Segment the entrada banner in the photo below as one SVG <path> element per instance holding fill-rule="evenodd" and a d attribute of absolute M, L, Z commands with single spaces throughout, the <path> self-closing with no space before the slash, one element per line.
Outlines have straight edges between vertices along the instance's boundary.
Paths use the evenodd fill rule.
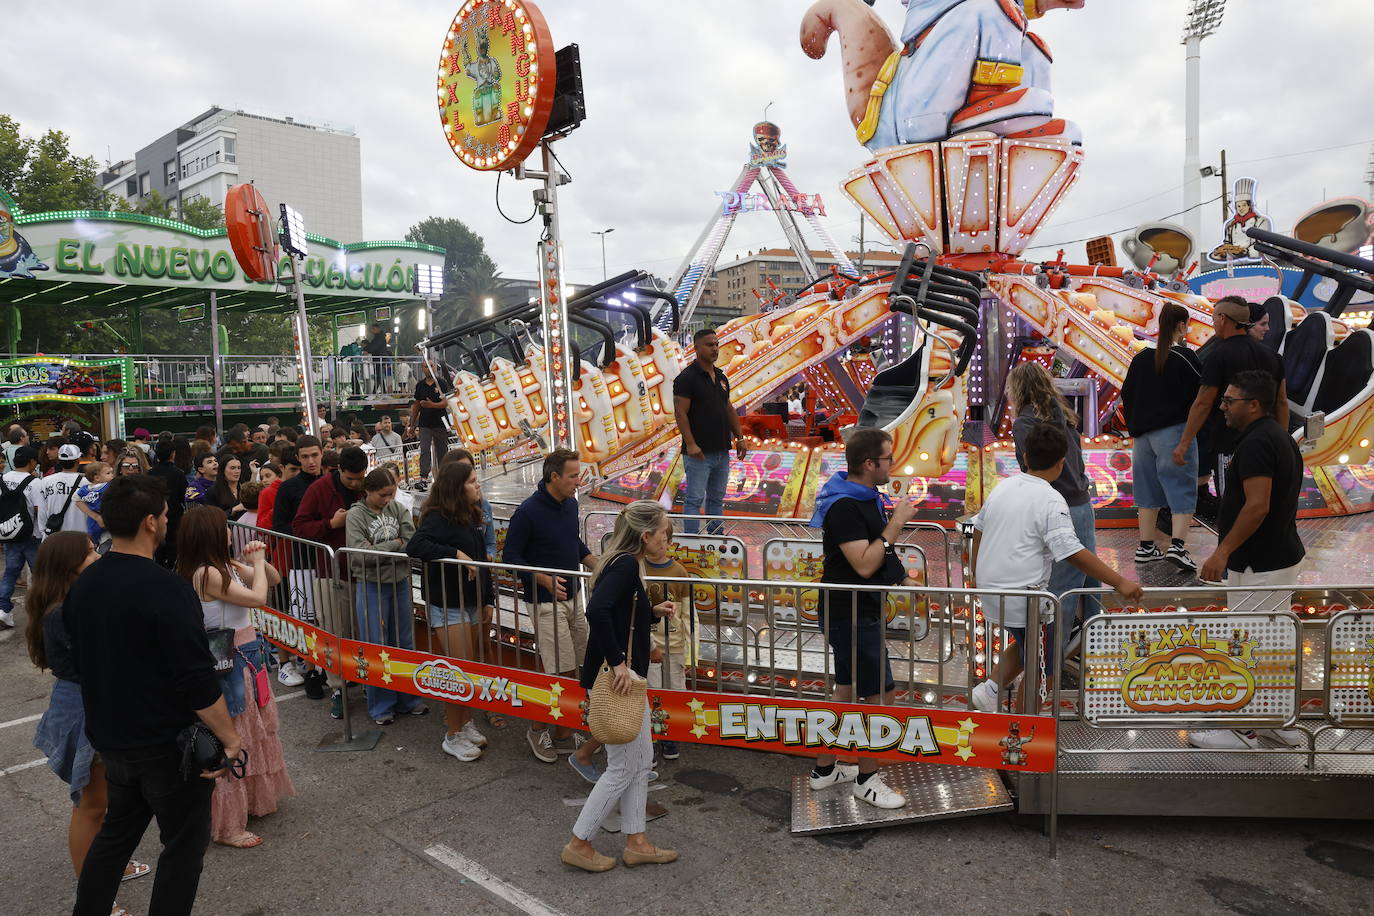
<path fill-rule="evenodd" d="M 649 693 L 651 728 L 656 738 L 807 756 L 830 752 L 911 761 L 1033 772 L 1051 772 L 1055 765 L 1056 725 L 1054 718 L 913 707 L 860 705 L 780 697 L 650 689 Z M 267 608 L 253 611 L 254 624 L 269 641 L 349 681 L 507 714 L 519 718 L 585 730 L 588 694 L 575 680 L 423 652 L 336 638 L 322 630 Z"/>

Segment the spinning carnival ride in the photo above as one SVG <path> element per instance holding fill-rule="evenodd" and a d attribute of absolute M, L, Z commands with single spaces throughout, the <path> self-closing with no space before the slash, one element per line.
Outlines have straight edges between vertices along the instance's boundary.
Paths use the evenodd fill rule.
<path fill-rule="evenodd" d="M 1002 425 L 999 393 L 1004 372 L 1018 359 L 1058 360 L 1085 395 L 1088 431 L 1112 428 L 1126 367 L 1155 336 L 1160 307 L 1172 300 L 1190 311 L 1188 343 L 1198 348 L 1212 336 L 1212 301 L 1190 289 L 1181 263 L 1125 267 L 1026 262 L 1019 258 L 1077 179 L 1084 157 L 1077 127 L 1053 114 L 1047 47 L 1027 26 L 1020 3 L 910 3 L 900 43 L 861 0 L 822 0 L 805 15 L 801 45 L 811 57 L 821 57 L 832 32 L 841 36 L 851 120 L 873 155 L 841 184 L 845 194 L 907 251 L 897 268 L 861 274 L 819 226 L 819 199 L 799 193 L 788 177 L 776 125 L 756 124 L 751 156 L 665 293 L 652 289 L 643 273 L 624 274 L 568 299 L 569 321 L 593 342 L 575 349 L 572 402 L 578 448 L 605 481 L 597 495 L 619 500 L 680 495 L 679 437 L 672 419 L 671 380 L 690 357 L 674 336 L 696 307 L 737 214 L 751 208 L 775 211 L 810 284 L 720 328 L 720 366 L 730 377 L 736 407 L 750 414 L 802 379 L 829 411 L 893 433 L 895 485 L 920 503 L 922 517 L 947 521 L 977 507 L 984 492 L 1015 465 L 1004 444 L 964 443 L 969 404 L 981 405 L 993 433 Z M 1301 514 L 1342 514 L 1374 508 L 1368 465 L 1374 430 L 1374 333 L 1341 320 L 1351 296 L 1342 294 L 1322 313 L 1279 296 L 1267 302 L 1274 341 L 1284 355 L 1294 416 L 1317 419 L 1296 432 L 1311 472 Z M 461 353 L 449 410 L 455 432 L 469 446 L 505 460 L 534 452 L 547 436 L 549 376 L 540 335 L 540 306 L 532 303 L 435 335 L 427 344 Z M 816 487 L 843 463 L 841 445 L 781 438 L 760 444 L 732 470 L 727 514 L 807 516 Z M 1252 228 L 1258 254 L 1363 294 L 1374 291 L 1374 262 Z M 1098 435 L 1084 449 L 1103 521 L 1131 519 L 1129 443 Z M 828 277 L 814 263 L 797 217 L 807 222 L 836 262 Z M 872 359 L 851 349 L 883 334 L 892 363 L 876 373 Z"/>

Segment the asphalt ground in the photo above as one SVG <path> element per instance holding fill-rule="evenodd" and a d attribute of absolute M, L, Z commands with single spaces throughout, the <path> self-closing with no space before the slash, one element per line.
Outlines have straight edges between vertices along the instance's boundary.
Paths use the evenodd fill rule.
<path fill-rule="evenodd" d="M 563 802 L 589 789 L 564 761 L 544 765 L 529 754 L 519 722 L 497 733 L 480 761 L 463 764 L 441 753 L 441 712 L 389 726 L 372 752 L 321 753 L 319 739 L 340 728 L 323 703 L 276 684 L 285 756 L 298 793 L 275 814 L 248 824 L 266 843 L 252 850 L 210 847 L 200 886 L 197 914 L 501 913 L 562 914 L 621 912 L 676 914 L 744 913 L 1179 914 L 1365 914 L 1374 906 L 1374 826 L 1367 822 L 1085 817 L 1062 818 L 1060 857 L 1051 861 L 1041 818 L 997 814 L 810 838 L 790 835 L 789 782 L 808 765 L 796 757 L 684 745 L 680 761 L 658 763 L 663 787 L 649 796 L 670 813 L 649 825 L 650 839 L 681 851 L 679 863 L 589 875 L 562 865 L 557 858 L 577 812 Z M 31 744 L 47 700 L 52 680 L 29 665 L 18 630 L 0 632 L 0 914 L 56 914 L 70 911 L 75 885 L 66 849 L 68 792 Z M 152 879 L 123 884 L 119 900 L 137 915 L 146 912 Z M 150 828 L 136 858 L 156 863 L 156 830 Z M 602 832 L 595 845 L 613 855 L 624 841 Z M 369 725 L 355 703 L 357 728 Z"/>

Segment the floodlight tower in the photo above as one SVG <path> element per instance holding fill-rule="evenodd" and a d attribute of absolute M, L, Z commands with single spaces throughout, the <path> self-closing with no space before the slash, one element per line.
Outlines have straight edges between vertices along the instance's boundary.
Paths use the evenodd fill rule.
<path fill-rule="evenodd" d="M 1201 211 L 1200 110 L 1200 68 L 1202 39 L 1213 34 L 1220 26 L 1224 15 L 1226 0 L 1190 0 L 1181 41 L 1186 50 L 1186 132 L 1184 174 L 1185 202 L 1184 225 L 1196 239 L 1201 239 Z"/>

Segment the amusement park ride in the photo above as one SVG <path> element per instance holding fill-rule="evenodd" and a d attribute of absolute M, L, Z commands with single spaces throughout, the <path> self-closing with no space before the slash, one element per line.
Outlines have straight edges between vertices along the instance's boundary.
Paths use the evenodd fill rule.
<path fill-rule="evenodd" d="M 760 435 L 732 468 L 725 513 L 771 519 L 761 580 L 734 584 L 753 573 L 740 535 L 679 535 L 674 549 L 713 553 L 692 593 L 701 624 L 696 670 L 751 694 L 768 682 L 828 697 L 828 650 L 816 627 L 817 539 L 787 538 L 789 523 L 810 516 L 818 487 L 843 464 L 844 427 L 881 427 L 894 437 L 893 490 L 917 504 L 919 519 L 950 527 L 1017 465 L 1007 442 L 1003 381 L 1016 362 L 1035 359 L 1055 371 L 1063 391 L 1082 400 L 1084 447 L 1099 524 L 1134 524 L 1129 443 L 1120 436 L 1119 390 L 1133 357 L 1153 342 L 1165 303 L 1188 309 L 1188 344 L 1199 348 L 1211 338 L 1213 301 L 1230 290 L 1262 301 L 1271 321 L 1268 342 L 1283 355 L 1294 425 L 1310 474 L 1299 515 L 1346 515 L 1374 509 L 1374 335 L 1361 305 L 1374 298 L 1374 263 L 1357 254 L 1370 238 L 1369 205 L 1351 198 L 1309 212 L 1289 238 L 1255 212 L 1254 180 L 1242 179 L 1223 245 L 1198 258 L 1196 233 L 1163 222 L 1140 226 L 1124 246 L 1132 265 L 1118 267 L 1110 238 L 1090 248 L 1090 264 L 1025 259 L 1032 240 L 1075 184 L 1086 157 L 1081 132 L 1054 111 L 1048 47 L 1027 25 L 1048 10 L 1083 7 L 1084 0 L 910 0 L 897 38 L 864 0 L 819 0 L 802 19 L 801 49 L 816 59 L 838 33 L 850 119 L 868 155 L 841 183 L 842 191 L 903 250 L 894 268 L 860 270 L 819 225 L 823 205 L 788 179 L 780 128 L 767 120 L 754 126 L 752 153 L 665 291 L 635 270 L 566 296 L 558 235 L 557 188 L 568 180 L 551 149 L 578 119 L 551 126 L 550 111 L 582 110 L 562 50 L 556 57 L 543 17 L 526 0 L 467 0 L 446 34 L 438 78 L 439 107 L 447 140 L 466 166 L 539 179 L 541 299 L 437 333 L 421 344 L 430 360 L 442 353 L 456 369 L 446 401 L 453 430 L 464 445 L 504 465 L 558 445 L 574 447 L 599 480 L 594 497 L 679 501 L 683 474 L 670 385 L 686 363 L 685 331 L 737 216 L 754 209 L 774 212 L 808 279 L 802 289 L 760 293 L 761 309 L 716 328 L 735 406 Z M 1024 812 L 1240 814 L 1369 817 L 1374 806 L 1352 802 L 1352 786 L 1370 775 L 1374 690 L 1361 639 L 1374 648 L 1374 623 L 1364 590 L 1323 587 L 1293 594 L 1322 606 L 1223 616 L 1215 592 L 1157 593 L 1160 640 L 1150 643 L 1133 614 L 1107 612 L 1084 622 L 1080 691 L 1060 703 L 1061 677 L 1037 679 L 1055 754 L 1048 774 L 1016 773 L 1017 807 Z M 905 644 L 898 694 L 917 704 L 966 708 L 993 652 L 976 598 L 969 598 L 945 531 L 926 524 L 946 550 L 943 594 L 916 542 L 898 544 L 907 573 L 925 587 L 888 594 L 886 639 Z M 1125 686 L 1130 677 L 1168 678 L 1194 670 L 1233 670 L 1250 692 L 1275 691 L 1275 701 L 1219 707 L 1227 724 L 1303 726 L 1305 749 L 1200 758 L 1186 742 L 1189 700 L 1141 709 Z M 918 820 L 1013 807 L 994 772 L 907 763 L 902 769 L 924 787 L 902 817 Z M 867 821 L 824 811 L 802 778 L 794 786 L 794 832 L 852 829 Z M 829 426 L 789 432 L 769 410 L 801 381 L 807 386 L 806 414 L 829 413 Z M 1272 642 L 1264 680 L 1251 674 L 1252 631 Z M 1002 738 L 1004 764 L 1020 760 L 1034 730 Z M 1233 638 L 1195 643 L 1199 627 L 1190 606 Z M 1178 790 L 1187 776 L 1211 784 L 1219 773 L 1231 780 L 1229 792 Z M 835 262 L 826 274 L 812 257 L 803 222 Z M 543 152 L 542 172 L 520 164 L 538 146 Z M 1172 664 L 1185 651 L 1217 662 Z"/>

